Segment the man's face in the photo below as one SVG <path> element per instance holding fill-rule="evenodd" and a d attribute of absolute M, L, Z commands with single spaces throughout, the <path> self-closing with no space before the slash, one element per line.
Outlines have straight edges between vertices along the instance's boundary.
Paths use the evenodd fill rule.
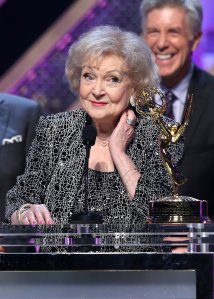
<path fill-rule="evenodd" d="M 186 74 L 191 63 L 191 56 L 197 45 L 200 39 L 200 35 L 193 37 L 191 31 L 185 11 L 181 8 L 169 7 L 160 8 L 151 10 L 148 14 L 144 24 L 144 38 L 155 55 L 156 64 L 159 66 L 159 70 L 164 84 L 169 87 L 176 85 Z"/>

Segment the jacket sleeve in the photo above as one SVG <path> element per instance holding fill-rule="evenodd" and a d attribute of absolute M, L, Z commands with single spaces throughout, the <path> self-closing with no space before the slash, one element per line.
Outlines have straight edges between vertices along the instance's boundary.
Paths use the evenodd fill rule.
<path fill-rule="evenodd" d="M 48 173 L 50 161 L 50 153 L 52 149 L 54 140 L 53 139 L 54 134 L 52 126 L 50 126 L 50 121 L 48 117 L 41 117 L 36 130 L 36 135 L 31 146 L 27 157 L 26 164 L 25 173 L 17 177 L 17 182 L 15 186 L 7 193 L 6 202 L 6 218 L 9 222 L 12 214 L 17 209 L 22 205 L 26 203 L 43 203 L 46 188 L 49 181 L 49 173 Z"/>

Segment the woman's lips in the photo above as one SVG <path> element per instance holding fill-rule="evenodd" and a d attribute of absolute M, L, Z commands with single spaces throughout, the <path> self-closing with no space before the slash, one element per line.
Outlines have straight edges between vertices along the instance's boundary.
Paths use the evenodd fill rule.
<path fill-rule="evenodd" d="M 108 104 L 105 102 L 98 101 L 100 102 L 91 101 L 92 105 L 97 106 L 104 106 Z"/>

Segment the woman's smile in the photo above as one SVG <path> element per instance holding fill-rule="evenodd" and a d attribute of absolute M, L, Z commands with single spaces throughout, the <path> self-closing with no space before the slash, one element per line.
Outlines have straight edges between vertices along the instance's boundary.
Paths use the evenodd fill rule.
<path fill-rule="evenodd" d="M 100 107 L 106 106 L 108 104 L 105 102 L 101 101 L 97 102 L 99 101 L 90 101 L 93 106 Z"/>

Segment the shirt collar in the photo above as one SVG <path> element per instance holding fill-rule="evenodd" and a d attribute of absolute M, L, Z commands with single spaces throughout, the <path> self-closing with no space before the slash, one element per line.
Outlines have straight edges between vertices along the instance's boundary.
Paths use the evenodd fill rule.
<path fill-rule="evenodd" d="M 188 89 L 189 83 L 191 79 L 193 71 L 193 64 L 191 64 L 191 66 L 188 71 L 184 78 L 180 81 L 177 85 L 170 89 L 180 102 L 184 104 L 186 100 L 186 97 Z M 165 93 L 169 90 L 167 87 L 162 84 L 161 85 L 161 91 Z"/>

